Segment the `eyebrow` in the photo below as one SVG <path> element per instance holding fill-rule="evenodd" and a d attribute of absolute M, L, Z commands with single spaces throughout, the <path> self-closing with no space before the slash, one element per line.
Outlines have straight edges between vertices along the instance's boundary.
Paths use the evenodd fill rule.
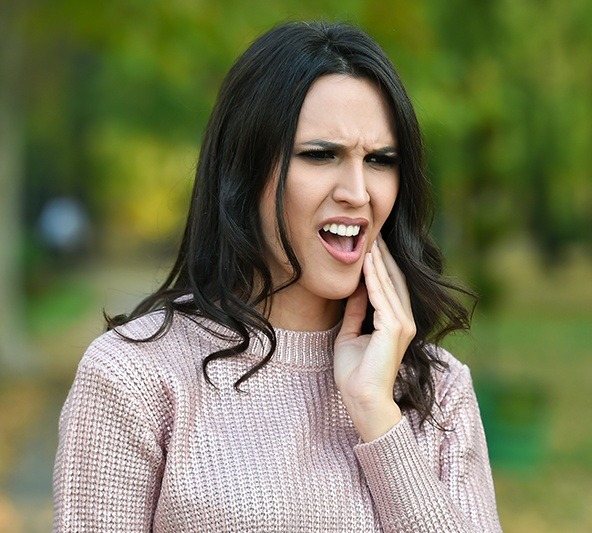
<path fill-rule="evenodd" d="M 343 150 L 347 148 L 345 145 L 335 142 L 325 140 L 317 139 L 312 139 L 314 140 L 305 141 L 297 144 L 308 145 L 318 147 L 326 150 L 339 151 Z M 379 155 L 388 155 L 397 154 L 398 150 L 397 146 L 386 146 L 370 151 L 373 153 Z"/>

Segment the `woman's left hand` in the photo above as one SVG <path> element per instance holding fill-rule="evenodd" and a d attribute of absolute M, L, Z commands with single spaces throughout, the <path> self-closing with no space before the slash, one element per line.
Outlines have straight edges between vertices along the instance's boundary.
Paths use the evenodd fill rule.
<path fill-rule="evenodd" d="M 348 412 L 362 439 L 367 442 L 384 434 L 400 421 L 402 416 L 393 396 L 394 385 L 404 354 L 416 333 L 409 293 L 405 279 L 383 240 L 379 236 L 364 260 L 363 270 L 365 285 L 362 281 L 347 303 L 342 326 L 335 343 L 334 372 L 336 383 Z M 361 327 L 366 313 L 368 299 L 375 309 L 373 334 L 361 334 Z"/>

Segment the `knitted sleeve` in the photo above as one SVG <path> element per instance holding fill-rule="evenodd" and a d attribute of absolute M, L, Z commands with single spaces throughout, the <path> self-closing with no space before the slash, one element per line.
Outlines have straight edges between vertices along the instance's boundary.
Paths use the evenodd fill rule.
<path fill-rule="evenodd" d="M 444 425 L 449 431 L 434 430 L 440 434 L 439 459 L 439 472 L 435 471 L 423 454 L 409 420 L 405 418 L 387 433 L 374 441 L 356 446 L 355 453 L 362 467 L 384 531 L 395 532 L 488 533 L 501 531 L 497 512 L 484 432 L 469 371 L 466 366 L 461 365 L 440 402 L 440 406 L 444 415 Z"/>
<path fill-rule="evenodd" d="M 91 360 L 83 359 L 61 415 L 59 444 L 54 471 L 54 532 L 151 532 L 153 515 L 158 497 L 163 464 L 163 453 L 141 399 L 134 394 L 119 374 Z"/>

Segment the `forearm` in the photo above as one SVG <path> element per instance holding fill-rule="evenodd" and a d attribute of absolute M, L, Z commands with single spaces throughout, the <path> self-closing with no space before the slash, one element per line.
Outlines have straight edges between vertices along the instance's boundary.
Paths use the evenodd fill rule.
<path fill-rule="evenodd" d="M 404 417 L 399 424 L 377 440 L 359 445 L 354 450 L 363 470 L 384 530 L 393 532 L 430 531 L 457 533 L 484 533 L 500 531 L 496 519 L 495 508 L 491 510 L 492 518 L 486 517 L 478 524 L 472 522 L 451 497 L 448 488 L 441 482 L 425 460 L 418 446 L 408 421 Z"/>

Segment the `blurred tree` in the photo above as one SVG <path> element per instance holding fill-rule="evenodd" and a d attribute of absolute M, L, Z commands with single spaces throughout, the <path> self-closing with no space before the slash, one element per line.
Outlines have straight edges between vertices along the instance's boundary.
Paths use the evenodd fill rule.
<path fill-rule="evenodd" d="M 28 13 L 28 36 L 30 48 L 28 84 L 31 92 L 29 101 L 27 179 L 32 193 L 29 222 L 33 222 L 45 198 L 57 194 L 74 193 L 90 204 L 101 229 L 117 228 L 107 234 L 107 241 L 112 242 L 115 236 L 137 242 L 147 238 L 151 241 L 168 236 L 173 226 L 171 216 L 162 215 L 167 222 L 159 229 L 154 216 L 152 224 L 146 225 L 159 199 L 164 204 L 167 198 L 177 216 L 176 225 L 180 223 L 185 187 L 178 187 L 179 180 L 187 181 L 196 156 L 197 139 L 205 124 L 220 82 L 235 58 L 258 33 L 289 14 L 306 18 L 321 16 L 324 10 L 340 10 L 348 19 L 361 2 L 355 1 L 317 3 L 286 1 L 271 5 L 262 0 L 246 5 L 235 0 L 188 3 L 182 0 L 139 2 L 135 0 L 123 0 L 115 4 L 94 3 L 88 4 L 57 0 L 37 3 Z M 167 153 L 177 157 L 177 165 L 170 166 Z M 151 166 L 146 165 L 150 153 Z"/>
<path fill-rule="evenodd" d="M 591 244 L 592 189 L 588 179 L 582 180 L 582 171 L 585 175 L 590 164 L 590 150 L 584 147 L 591 136 L 592 101 L 589 85 L 592 77 L 591 42 L 589 28 L 592 12 L 589 1 L 575 0 L 567 4 L 558 0 L 548 0 L 542 4 L 526 0 L 519 6 L 511 5 L 505 15 L 512 26 L 504 57 L 509 67 L 508 80 L 514 89 L 515 105 L 513 109 L 514 127 L 521 139 L 522 153 L 516 169 L 522 177 L 515 190 L 521 195 L 524 214 L 523 224 L 538 246 L 544 260 L 550 265 L 558 263 L 566 249 L 575 243 Z M 528 27 L 527 39 L 524 31 Z"/>
<path fill-rule="evenodd" d="M 439 204 L 435 229 L 448 251 L 458 255 L 477 289 L 493 302 L 503 275 L 490 260 L 491 251 L 503 241 L 524 235 L 537 245 L 542 256 L 549 263 L 560 261 L 564 251 L 575 243 L 589 246 L 591 242 L 592 191 L 589 180 L 583 177 L 590 163 L 590 150 L 583 147 L 591 136 L 592 102 L 588 86 L 592 71 L 590 32 L 586 30 L 592 17 L 590 3 L 580 0 L 566 3 L 559 0 L 510 2 L 498 0 L 475 3 L 468 0 L 455 0 L 445 3 L 429 0 L 422 3 L 420 32 L 426 37 L 414 58 L 419 64 L 415 67 L 408 61 L 403 68 L 413 74 L 408 80 L 423 122 L 427 142 L 429 165 Z"/>
<path fill-rule="evenodd" d="M 27 3 L 20 0 L 4 0 L 0 6 L 0 244 L 0 365 L 4 370 L 13 371 L 31 370 L 34 351 L 28 342 L 23 324 L 24 310 L 20 257 L 23 230 L 21 209 L 24 179 L 23 151 L 24 145 L 24 120 L 21 95 L 22 65 L 25 44 L 22 22 L 22 16 Z"/>
<path fill-rule="evenodd" d="M 7 27 L 20 27 L 25 68 L 21 79 L 10 74 L 13 98 L 23 98 L 26 106 L 21 128 L 27 140 L 23 150 L 17 127 L 9 129 L 21 144 L 6 161 L 25 169 L 27 223 L 31 228 L 46 198 L 67 193 L 84 201 L 107 242 L 149 242 L 166 241 L 181 222 L 188 182 L 195 162 L 197 140 L 205 124 L 220 82 L 234 59 L 257 34 L 283 19 L 321 18 L 351 20 L 368 29 L 388 51 L 409 88 L 422 121 L 427 142 L 429 164 L 439 206 L 435 230 L 451 256 L 461 256 L 478 288 L 494 293 L 496 273 L 489 260 L 490 250 L 505 239 L 522 233 L 536 240 L 547 255 L 557 257 L 569 243 L 589 241 L 592 204 L 588 175 L 591 154 L 586 141 L 592 134 L 592 112 L 588 86 L 591 75 L 589 23 L 592 16 L 587 0 L 510 1 L 426 0 L 419 2 L 367 0 L 284 0 L 271 4 L 267 1 L 207 0 L 198 3 L 181 0 L 121 0 L 117 3 L 30 0 L 24 4 L 9 0 L 2 7 L 14 5 L 27 16 L 20 26 L 4 21 Z M 20 46 L 2 46 L 15 55 Z M 11 104 L 9 114 L 16 116 L 18 107 Z M 3 42 L 13 38 L 3 31 Z"/>

